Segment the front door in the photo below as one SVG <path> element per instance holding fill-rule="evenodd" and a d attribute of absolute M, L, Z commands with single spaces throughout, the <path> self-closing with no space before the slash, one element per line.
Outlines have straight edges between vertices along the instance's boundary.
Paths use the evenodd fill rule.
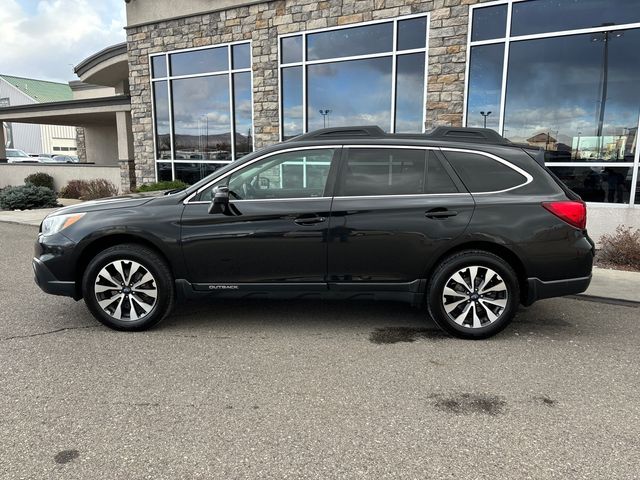
<path fill-rule="evenodd" d="M 389 284 L 405 284 L 409 288 L 424 276 L 429 258 L 462 233 L 469 222 L 474 209 L 474 201 L 436 151 L 424 148 L 350 147 L 344 149 L 342 166 L 333 203 L 329 234 L 329 281 L 333 289 L 386 289 Z"/>
<path fill-rule="evenodd" d="M 327 233 L 332 197 L 327 193 L 329 173 L 340 149 L 323 147 L 302 149 L 275 154 L 255 160 L 217 180 L 213 186 L 225 185 L 229 187 L 232 215 L 207 213 L 212 190 L 204 191 L 185 207 L 182 219 L 182 240 L 184 256 L 191 282 L 197 284 L 279 283 L 292 286 L 315 283 L 325 285 L 327 262 Z"/>

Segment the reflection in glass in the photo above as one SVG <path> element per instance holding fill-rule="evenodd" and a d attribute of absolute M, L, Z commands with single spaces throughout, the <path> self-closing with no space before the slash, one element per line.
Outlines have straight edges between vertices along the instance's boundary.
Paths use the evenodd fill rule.
<path fill-rule="evenodd" d="M 210 160 L 230 160 L 231 154 L 230 139 L 229 90 L 228 75 L 211 76 L 172 80 L 172 89 L 175 159 Z"/>
<path fill-rule="evenodd" d="M 282 120 L 283 140 L 284 140 L 303 133 L 303 96 L 302 67 L 289 67 L 282 69 L 281 75 L 282 89 Z"/>
<path fill-rule="evenodd" d="M 317 60 L 386 52 L 393 50 L 393 22 L 320 32 L 307 35 L 307 60 Z"/>
<path fill-rule="evenodd" d="M 190 185 L 195 183 L 206 176 L 225 166 L 227 164 L 203 163 L 174 163 L 175 171 L 175 176 L 176 180 L 180 180 Z"/>
<path fill-rule="evenodd" d="M 506 33 L 507 15 L 507 4 L 488 7 L 478 8 L 473 10 L 472 33 L 471 41 L 479 41 L 500 38 L 504 38 Z"/>
<path fill-rule="evenodd" d="M 163 55 L 151 57 L 152 67 L 152 78 L 166 77 L 167 75 L 166 62 L 166 58 L 164 54 Z"/>
<path fill-rule="evenodd" d="M 589 34 L 515 42 L 511 43 L 506 97 L 504 135 L 512 141 L 524 142 L 547 150 L 547 161 L 632 162 L 635 153 L 638 116 L 640 109 L 640 51 L 640 29 L 596 34 Z"/>
<path fill-rule="evenodd" d="M 377 125 L 388 131 L 390 127 L 391 111 L 392 61 L 391 57 L 377 58 L 309 65 L 307 72 L 308 91 L 307 95 L 308 131 L 323 128 L 324 120 L 319 110 L 330 110 L 330 114 L 327 118 L 327 126 L 366 125 Z"/>
<path fill-rule="evenodd" d="M 424 107 L 424 79 L 425 57 L 423 53 L 402 55 L 397 57 L 396 111 L 396 118 L 395 131 L 399 133 L 410 133 L 421 132 L 422 128 Z"/>
<path fill-rule="evenodd" d="M 237 159 L 249 153 L 253 150 L 252 127 L 252 105 L 251 76 L 251 72 L 233 73 L 234 107 L 235 133 L 235 158 Z"/>
<path fill-rule="evenodd" d="M 632 177 L 633 167 L 581 167 L 571 166 L 569 167 L 550 167 L 554 174 L 576 193 L 581 196 L 584 201 L 591 202 L 622 203 L 629 203 L 629 193 Z"/>
<path fill-rule="evenodd" d="M 426 44 L 426 17 L 420 17 L 411 19 L 403 20 L 398 21 L 398 29 L 397 50 L 405 50 L 419 48 L 425 48 Z"/>
<path fill-rule="evenodd" d="M 281 63 L 286 64 L 286 63 L 301 62 L 302 60 L 302 36 L 298 35 L 293 37 L 285 37 L 281 39 Z"/>
<path fill-rule="evenodd" d="M 156 159 L 171 159 L 170 129 L 169 110 L 168 100 L 167 81 L 153 82 L 154 112 L 155 116 L 156 154 Z"/>
<path fill-rule="evenodd" d="M 157 177 L 159 182 L 164 181 L 171 181 L 173 177 L 172 170 L 172 163 L 168 162 L 156 162 Z"/>
<path fill-rule="evenodd" d="M 499 127 L 499 119 L 503 64 L 504 44 L 491 44 L 493 45 L 476 46 L 471 48 L 469 70 L 467 113 L 467 127 L 483 127 L 486 117 L 486 127 L 497 131 Z"/>
<path fill-rule="evenodd" d="M 536 1 L 513 2 L 511 35 L 514 36 L 595 27 L 605 25 L 615 25 L 640 22 L 640 3 L 636 0 L 563 0 L 536 0 Z"/>
<path fill-rule="evenodd" d="M 196 74 L 228 70 L 228 52 L 227 47 L 216 47 L 218 48 L 204 49 L 191 51 L 171 54 L 169 57 L 170 61 L 171 76 Z"/>
<path fill-rule="evenodd" d="M 231 45 L 232 53 L 232 69 L 242 69 L 251 67 L 251 60 L 250 55 L 251 55 L 249 43 L 243 43 L 241 44 Z"/>

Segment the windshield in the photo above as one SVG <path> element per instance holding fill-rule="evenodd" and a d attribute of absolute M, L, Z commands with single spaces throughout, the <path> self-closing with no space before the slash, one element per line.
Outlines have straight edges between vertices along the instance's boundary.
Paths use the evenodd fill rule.
<path fill-rule="evenodd" d="M 7 157 L 29 157 L 26 153 L 20 150 L 7 149 L 6 152 Z"/>

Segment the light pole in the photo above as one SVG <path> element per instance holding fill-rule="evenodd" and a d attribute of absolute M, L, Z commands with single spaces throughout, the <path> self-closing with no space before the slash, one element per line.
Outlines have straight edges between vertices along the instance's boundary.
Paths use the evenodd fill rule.
<path fill-rule="evenodd" d="M 328 123 L 328 116 L 331 112 L 331 110 L 327 109 L 320 109 L 319 112 L 323 117 L 323 128 L 326 128 Z"/>
<path fill-rule="evenodd" d="M 578 136 L 577 140 L 576 151 L 575 159 L 578 160 L 579 160 L 579 151 L 581 136 L 582 132 L 578 132 Z"/>
<path fill-rule="evenodd" d="M 490 111 L 486 112 L 482 111 L 479 113 L 483 116 L 483 120 L 484 128 L 487 128 L 487 117 L 493 113 Z"/>

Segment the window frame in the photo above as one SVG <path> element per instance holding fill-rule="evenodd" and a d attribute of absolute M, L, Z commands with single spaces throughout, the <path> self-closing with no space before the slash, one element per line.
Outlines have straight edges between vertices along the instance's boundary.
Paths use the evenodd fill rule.
<path fill-rule="evenodd" d="M 498 133 L 504 135 L 504 119 L 506 100 L 506 92 L 510 51 L 510 44 L 514 42 L 580 35 L 634 29 L 640 29 L 640 22 L 616 25 L 564 30 L 515 36 L 511 36 L 513 5 L 517 3 L 534 1 L 536 0 L 495 0 L 469 6 L 467 41 L 466 46 L 466 61 L 463 106 L 463 118 L 462 125 L 467 126 L 468 119 L 467 115 L 469 90 L 471 49 L 476 46 L 499 44 L 504 44 L 503 63 L 499 107 L 499 122 Z M 487 40 L 472 41 L 473 15 L 476 9 L 507 4 L 507 13 L 505 35 L 504 37 Z M 633 168 L 629 196 L 629 204 L 624 204 L 601 202 L 586 202 L 591 207 L 640 208 L 640 204 L 636 204 L 636 192 L 639 186 L 640 154 L 640 143 L 636 148 L 633 162 L 545 162 L 546 167 L 607 167 L 623 166 Z M 638 118 L 636 135 L 640 134 L 640 113 Z"/>
<path fill-rule="evenodd" d="M 422 133 L 426 132 L 428 70 L 429 62 L 428 53 L 429 49 L 431 12 L 423 12 L 408 15 L 316 29 L 298 31 L 293 33 L 280 34 L 277 38 L 278 74 L 278 107 L 279 129 L 279 142 L 284 140 L 284 118 L 282 69 L 293 67 L 302 67 L 302 134 L 308 133 L 307 103 L 308 95 L 307 69 L 308 65 L 326 64 L 357 60 L 380 58 L 392 58 L 392 84 L 391 88 L 390 133 L 395 133 L 397 94 L 396 90 L 397 80 L 397 57 L 403 55 L 419 53 L 424 53 L 424 85 L 422 103 Z M 307 35 L 378 24 L 393 23 L 393 41 L 392 49 L 386 52 L 315 60 L 307 60 Z M 415 18 L 426 18 L 426 34 L 425 47 L 405 50 L 398 50 L 398 23 L 405 20 Z M 302 40 L 302 56 L 299 62 L 282 63 L 282 38 L 301 36 Z"/>
<path fill-rule="evenodd" d="M 255 152 L 255 116 L 253 96 L 254 89 L 253 66 L 253 43 L 251 39 L 221 43 L 203 46 L 149 53 L 148 60 L 150 95 L 151 106 L 154 159 L 154 175 L 158 182 L 158 163 L 170 164 L 172 177 L 175 181 L 176 170 L 174 164 L 179 163 L 190 164 L 194 163 L 217 164 L 228 164 L 236 161 L 235 142 L 235 99 L 234 74 L 241 73 L 250 73 L 252 148 Z M 229 123 L 231 160 L 179 159 L 175 159 L 172 85 L 172 81 L 176 80 L 226 75 L 229 88 Z M 182 53 L 218 48 L 223 47 L 227 49 L 227 69 L 213 72 L 182 75 L 172 75 L 170 71 L 170 54 Z M 170 159 L 158 159 L 156 124 L 156 107 L 154 99 L 154 83 L 166 81 L 169 121 Z M 249 67 L 243 68 L 233 68 L 233 45 L 248 44 L 250 59 Z M 153 77 L 152 61 L 157 57 L 164 57 L 165 61 L 166 76 Z"/>

